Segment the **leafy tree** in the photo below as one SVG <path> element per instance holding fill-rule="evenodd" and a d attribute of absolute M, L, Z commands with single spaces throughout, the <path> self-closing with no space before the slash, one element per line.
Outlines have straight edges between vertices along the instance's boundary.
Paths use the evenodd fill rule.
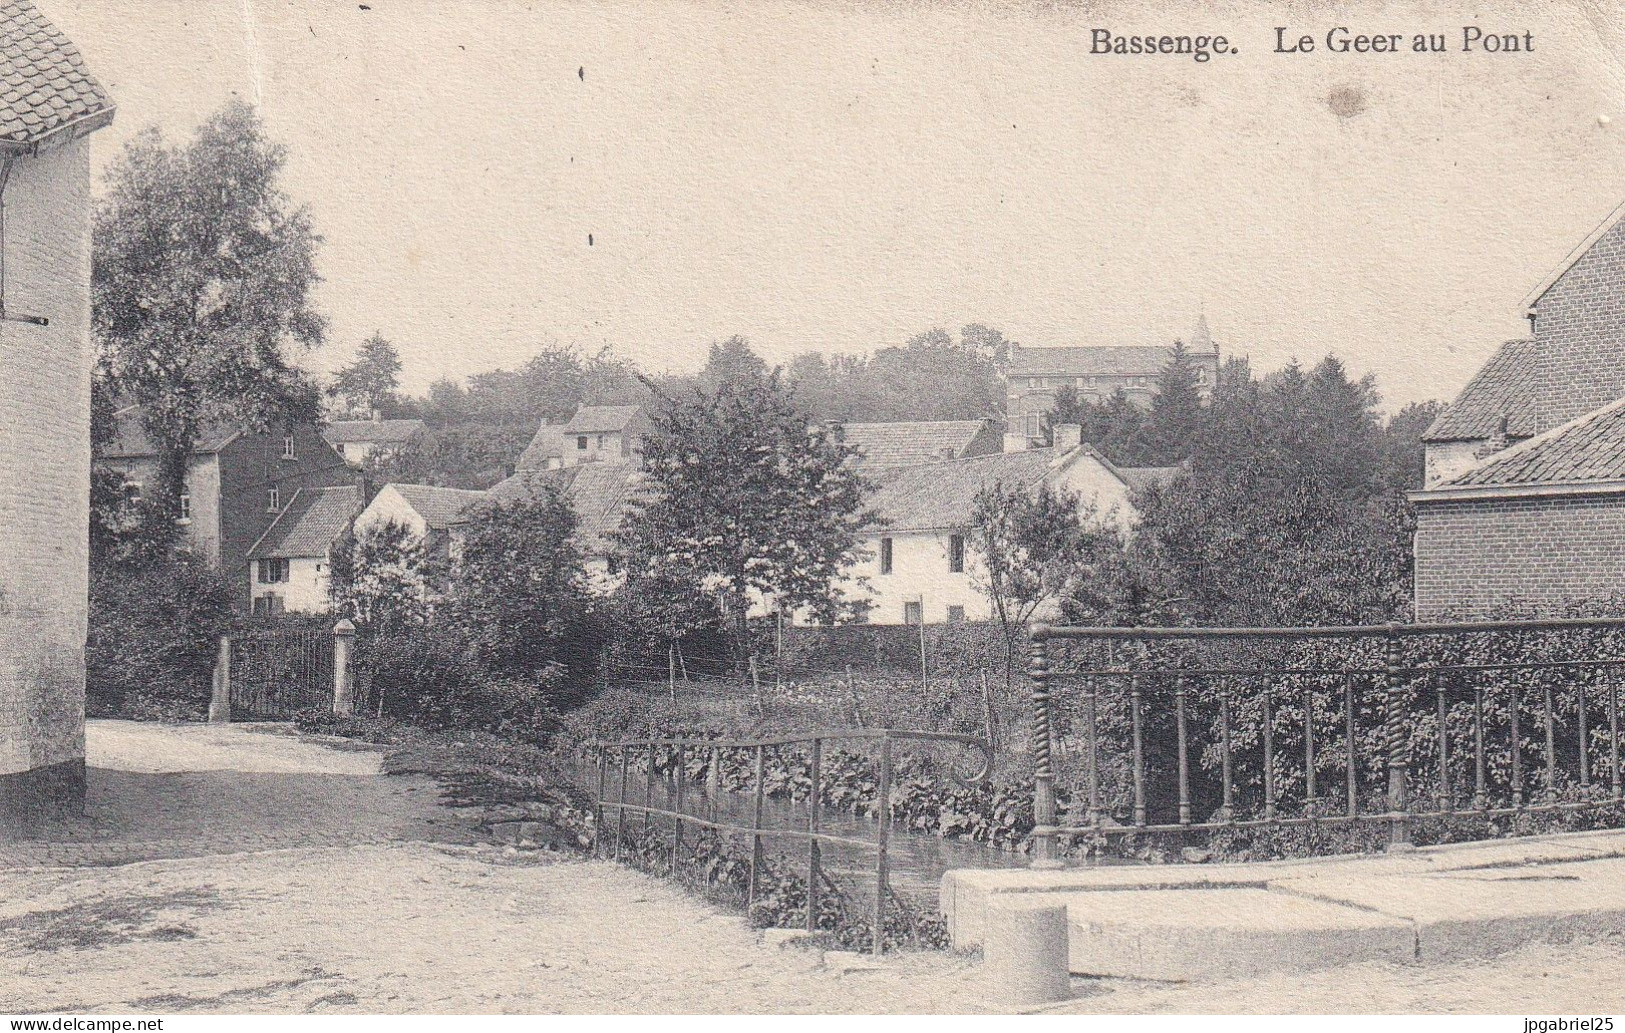
<path fill-rule="evenodd" d="M 735 335 L 722 342 L 713 342 L 709 349 L 706 365 L 699 374 L 698 382 L 703 390 L 714 391 L 726 384 L 760 379 L 767 374 L 767 366 L 764 360 L 758 356 L 743 337 Z"/>
<path fill-rule="evenodd" d="M 531 433 L 516 425 L 494 426 L 477 422 L 429 429 L 397 447 L 373 452 L 363 461 L 363 470 L 375 484 L 406 483 L 481 490 L 491 487 L 505 476 L 530 439 Z"/>
<path fill-rule="evenodd" d="M 314 264 L 318 237 L 305 207 L 294 205 L 278 186 L 286 151 L 267 138 L 252 107 L 235 100 L 208 119 L 186 146 L 172 146 L 154 129 L 133 138 L 108 170 L 108 189 L 95 211 L 92 299 L 100 372 L 109 392 L 143 405 L 145 427 L 159 453 L 157 483 L 149 494 L 157 526 L 172 530 L 191 452 L 206 422 L 223 418 L 257 427 L 316 418 L 318 393 L 290 357 L 323 341 L 324 321 L 311 306 L 310 291 L 319 280 Z"/>
<path fill-rule="evenodd" d="M 1010 677 L 1022 633 L 1038 609 L 1061 599 L 1087 565 L 1106 530 L 1086 527 L 1095 514 L 1072 493 L 1043 486 L 1035 493 L 997 483 L 978 491 L 974 499 L 968 543 L 980 562 L 975 569 L 976 586 L 987 596 L 1006 643 L 1006 679 Z"/>
<path fill-rule="evenodd" d="M 475 514 L 464 527 L 450 594 L 451 617 L 486 665 L 499 672 L 535 674 L 561 668 L 582 676 L 591 669 L 595 654 L 588 631 L 591 606 L 583 560 L 573 540 L 578 518 L 566 500 L 556 491 L 547 487 L 537 498 L 488 507 Z"/>
<path fill-rule="evenodd" d="M 426 624 L 437 597 L 433 584 L 434 578 L 421 541 L 413 529 L 391 520 L 363 528 L 359 533 L 348 531 L 335 542 L 330 561 L 330 594 L 339 611 L 370 635 L 395 633 Z"/>
<path fill-rule="evenodd" d="M 769 601 L 788 612 L 804 609 L 816 619 L 831 622 L 854 614 L 862 604 L 846 594 L 840 580 L 859 550 L 859 535 L 873 516 L 862 507 L 867 485 L 846 462 L 853 450 L 807 428 L 807 420 L 774 374 L 747 369 L 710 389 L 696 388 L 689 399 L 664 398 L 651 415 L 651 430 L 642 443 L 646 490 L 615 536 L 617 565 L 629 582 L 649 586 L 689 613 L 710 612 L 726 626 L 737 664 L 749 654 L 748 612 L 754 601 Z M 690 604 L 699 598 L 713 601 L 708 611 Z"/>
<path fill-rule="evenodd" d="M 814 419 L 865 422 L 913 420 L 967 420 L 999 415 L 1003 411 L 1004 389 L 998 373 L 1013 345 L 998 331 L 975 323 L 962 328 L 958 341 L 939 327 L 914 336 L 904 346 L 880 348 L 870 357 L 806 353 L 790 360 L 784 379 L 807 414 Z"/>
<path fill-rule="evenodd" d="M 392 407 L 402 367 L 398 350 L 376 330 L 359 348 L 354 360 L 336 372 L 329 390 L 330 395 L 345 402 L 352 413 L 381 414 Z"/>

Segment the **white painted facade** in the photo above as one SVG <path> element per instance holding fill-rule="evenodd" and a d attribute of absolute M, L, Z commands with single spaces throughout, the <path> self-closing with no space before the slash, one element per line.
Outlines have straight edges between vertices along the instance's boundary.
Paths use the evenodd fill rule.
<path fill-rule="evenodd" d="M 401 526 L 407 528 L 420 540 L 426 538 L 430 530 L 424 516 L 390 484 L 380 489 L 355 520 L 354 529 L 357 535 L 370 528 L 381 526 L 392 521 Z"/>
<path fill-rule="evenodd" d="M 265 561 L 251 561 L 252 594 L 256 601 L 268 595 L 278 596 L 280 609 L 292 613 L 320 614 L 331 612 L 333 607 L 330 592 L 331 565 L 329 556 L 291 558 L 281 561 L 286 567 L 286 581 L 263 581 Z"/>

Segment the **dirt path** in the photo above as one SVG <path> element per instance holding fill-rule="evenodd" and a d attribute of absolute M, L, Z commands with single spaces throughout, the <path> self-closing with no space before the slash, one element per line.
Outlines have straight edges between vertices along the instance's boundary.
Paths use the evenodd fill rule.
<path fill-rule="evenodd" d="M 896 954 L 874 969 L 826 962 L 820 952 L 773 947 L 740 920 L 654 879 L 608 863 L 503 851 L 477 841 L 468 815 L 439 806 L 437 788 L 425 778 L 378 775 L 378 756 L 242 729 L 174 729 L 99 723 L 92 728 L 91 818 L 57 831 L 67 839 L 0 847 L 0 932 L 0 1012 L 431 1012 L 958 1012 L 983 1010 L 987 1000 L 975 962 L 948 954 Z M 1599 944 L 1533 947 L 1490 963 L 1431 968 L 1367 965 L 1317 973 L 1185 986 L 1077 979 L 1070 1011 L 1087 1012 L 1617 1012 L 1625 1009 L 1625 948 L 1618 937 Z"/>

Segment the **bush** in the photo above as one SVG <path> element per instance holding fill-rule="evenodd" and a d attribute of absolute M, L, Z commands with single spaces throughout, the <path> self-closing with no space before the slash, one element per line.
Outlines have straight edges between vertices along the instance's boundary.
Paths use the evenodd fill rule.
<path fill-rule="evenodd" d="M 494 672 L 453 624 L 433 621 L 421 628 L 361 637 L 357 651 L 358 676 L 363 689 L 359 706 L 382 716 L 407 720 L 428 728 L 474 728 L 506 735 L 521 742 L 544 742 L 560 725 L 554 702 L 560 697 L 565 676 L 564 669 L 554 664 L 525 672 Z"/>
<path fill-rule="evenodd" d="M 145 566 L 130 561 L 107 564 L 92 572 L 87 653 L 87 711 L 90 715 L 169 719 L 202 719 L 212 695 L 212 673 L 218 637 L 233 630 L 235 594 L 229 582 L 204 560 L 182 552 Z"/>

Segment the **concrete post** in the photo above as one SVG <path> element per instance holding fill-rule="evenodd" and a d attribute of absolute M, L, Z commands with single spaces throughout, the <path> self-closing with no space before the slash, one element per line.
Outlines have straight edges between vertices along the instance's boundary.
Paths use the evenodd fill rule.
<path fill-rule="evenodd" d="M 1069 999 L 1071 995 L 1067 908 L 1063 905 L 1037 905 L 1001 900 L 996 895 L 988 904 L 983 949 L 986 986 L 991 999 L 1007 1007 L 1039 1006 Z"/>
<path fill-rule="evenodd" d="M 354 683 L 352 667 L 352 658 L 356 629 L 351 621 L 346 618 L 341 620 L 333 627 L 334 649 L 333 684 L 333 713 L 337 715 L 351 715 L 354 711 Z"/>
<path fill-rule="evenodd" d="M 230 637 L 222 634 L 218 640 L 217 657 L 214 665 L 212 697 L 210 703 L 208 719 L 210 723 L 228 723 L 231 719 L 231 681 L 230 668 L 231 656 Z"/>

